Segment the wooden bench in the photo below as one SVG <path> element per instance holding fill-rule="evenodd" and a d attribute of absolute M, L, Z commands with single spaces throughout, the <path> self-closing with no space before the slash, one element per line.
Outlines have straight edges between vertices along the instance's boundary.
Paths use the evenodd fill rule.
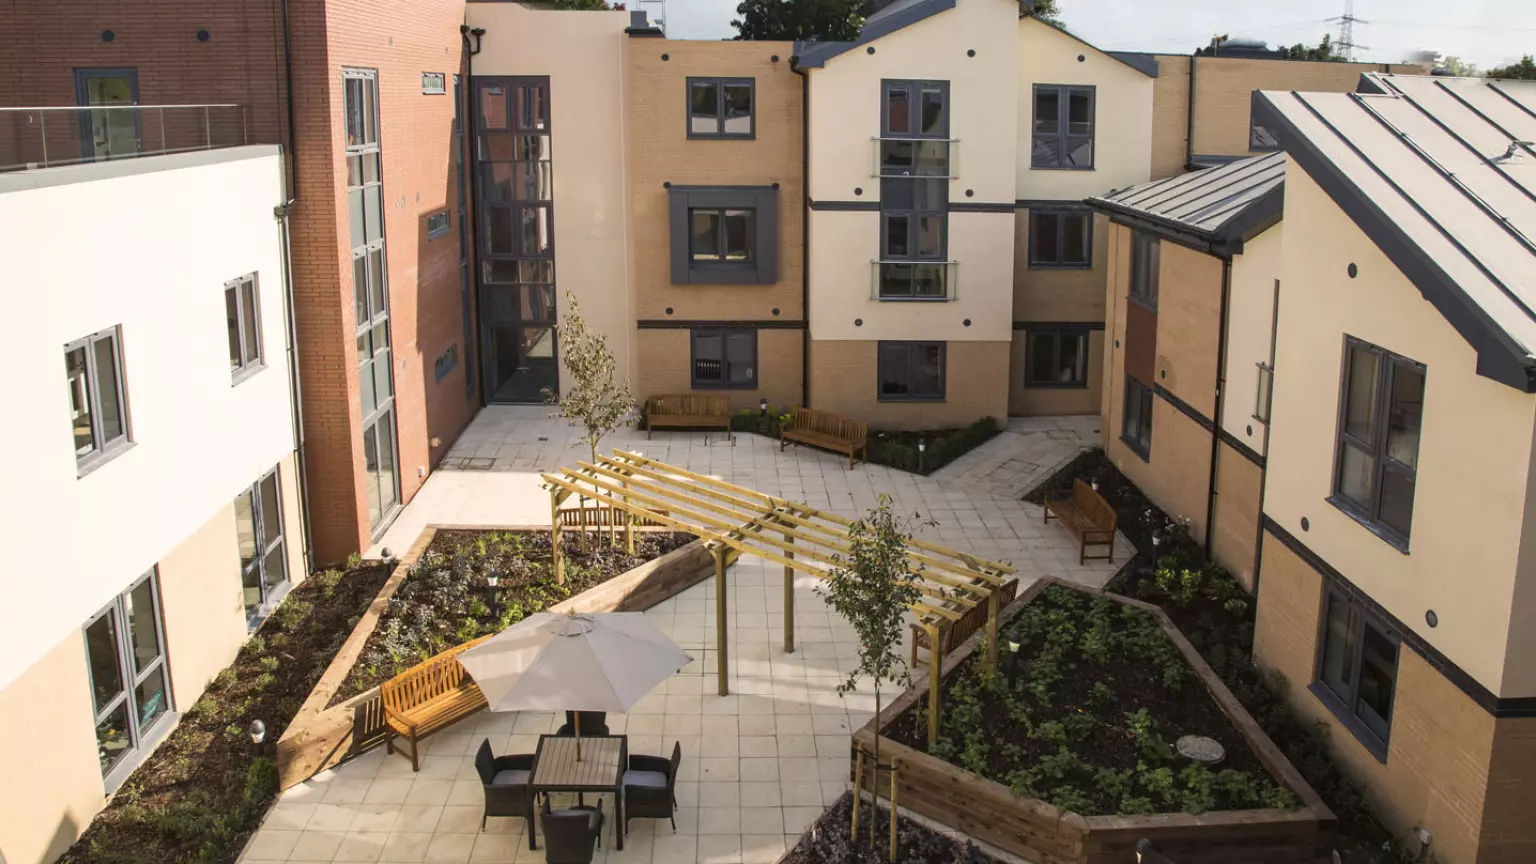
<path fill-rule="evenodd" d="M 732 417 L 728 398 L 723 396 L 676 395 L 651 396 L 647 402 L 646 421 L 647 440 L 651 438 L 652 428 L 716 427 L 726 430 L 729 440 L 734 442 L 731 426 Z"/>
<path fill-rule="evenodd" d="M 491 638 L 488 634 L 439 654 L 383 683 L 379 689 L 389 733 L 386 737 L 387 753 L 395 753 L 394 736 L 402 736 L 410 742 L 410 757 L 414 772 L 419 770 L 418 742 L 422 739 L 485 707 L 487 702 L 480 690 L 458 661 L 459 654 Z"/>
<path fill-rule="evenodd" d="M 943 641 L 943 654 L 947 656 L 987 624 L 990 603 L 981 602 L 969 610 L 959 619 L 950 623 L 944 630 Z M 919 647 L 932 651 L 926 628 L 916 624 L 911 624 L 912 642 L 909 670 L 917 668 L 917 652 Z M 997 588 L 1000 611 L 1016 599 L 1019 580 L 1013 578 Z"/>
<path fill-rule="evenodd" d="M 1053 499 L 1047 496 L 1044 506 L 1044 521 L 1048 524 L 1053 515 L 1080 541 L 1080 565 L 1088 559 L 1113 561 L 1113 549 L 1118 517 L 1116 511 L 1095 491 L 1081 479 L 1075 479 L 1072 493 L 1069 497 Z M 1107 554 L 1100 556 L 1086 556 L 1086 550 L 1089 545 L 1107 545 Z"/>
<path fill-rule="evenodd" d="M 792 423 L 780 428 L 781 451 L 791 442 L 803 444 L 848 454 L 850 471 L 854 466 L 855 456 L 862 453 L 862 461 L 867 462 L 867 441 L 868 425 L 830 412 L 806 408 L 800 408 L 794 413 Z"/>

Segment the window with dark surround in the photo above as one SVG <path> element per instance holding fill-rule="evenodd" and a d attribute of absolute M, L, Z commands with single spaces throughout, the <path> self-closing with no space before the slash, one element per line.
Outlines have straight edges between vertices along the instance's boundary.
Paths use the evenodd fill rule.
<path fill-rule="evenodd" d="M 689 208 L 690 239 L 690 258 L 692 262 L 751 263 L 753 256 L 753 227 L 755 212 L 752 208 L 738 209 L 710 208 Z"/>
<path fill-rule="evenodd" d="M 757 330 L 753 328 L 696 328 L 691 331 L 691 386 L 695 389 L 757 389 Z"/>
<path fill-rule="evenodd" d="M 82 475 L 122 451 L 131 441 L 123 382 L 123 370 L 119 330 L 115 326 L 68 344 L 64 348 L 74 444 L 78 470 Z"/>
<path fill-rule="evenodd" d="M 1094 156 L 1095 88 L 1090 86 L 1035 85 L 1033 93 L 1033 120 L 1032 167 L 1038 169 L 1092 170 Z"/>
<path fill-rule="evenodd" d="M 1155 309 L 1158 301 L 1160 261 L 1160 239 L 1141 231 L 1133 231 L 1129 296 Z"/>
<path fill-rule="evenodd" d="M 688 78 L 687 82 L 688 98 L 687 138 L 728 138 L 749 139 L 755 137 L 755 80 L 751 78 Z"/>
<path fill-rule="evenodd" d="M 1090 268 L 1092 264 L 1092 240 L 1093 220 L 1092 211 L 1066 209 L 1062 210 L 1031 210 L 1029 216 L 1029 266 L 1033 268 Z"/>
<path fill-rule="evenodd" d="M 669 223 L 672 284 L 739 285 L 772 284 L 778 281 L 777 189 L 770 186 L 672 186 L 669 190 Z"/>
<path fill-rule="evenodd" d="M 1027 331 L 1025 385 L 1032 388 L 1086 388 L 1087 382 L 1089 331 L 1084 327 L 1053 327 Z"/>
<path fill-rule="evenodd" d="M 1153 401 L 1154 397 L 1153 390 L 1127 375 L 1126 382 L 1121 441 L 1144 460 L 1150 460 L 1152 436 Z"/>
<path fill-rule="evenodd" d="M 1356 738 L 1381 761 L 1386 760 L 1395 691 L 1395 683 L 1400 645 L 1400 637 L 1362 604 L 1331 585 L 1326 591 L 1314 684 L 1309 688 Z"/>
<path fill-rule="evenodd" d="M 1422 364 L 1346 335 L 1337 437 L 1335 474 L 1331 502 L 1403 552 L 1408 551 L 1425 389 L 1425 368 Z"/>
<path fill-rule="evenodd" d="M 946 397 L 946 342 L 879 341 L 877 349 L 878 400 L 886 402 L 899 401 L 944 401 Z"/>

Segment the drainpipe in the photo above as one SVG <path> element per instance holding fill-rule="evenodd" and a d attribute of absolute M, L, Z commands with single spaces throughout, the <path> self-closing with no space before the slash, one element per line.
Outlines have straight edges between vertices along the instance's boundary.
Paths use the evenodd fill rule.
<path fill-rule="evenodd" d="M 466 51 L 464 85 L 459 96 L 461 103 L 458 109 L 462 118 L 461 127 L 462 136 L 460 158 L 464 160 L 468 176 L 469 204 L 466 215 L 476 230 L 469 234 L 471 271 L 472 307 L 476 312 L 474 325 L 475 335 L 472 346 L 467 346 L 466 362 L 475 364 L 480 373 L 478 377 L 479 405 L 484 405 L 486 377 L 482 361 L 481 346 L 484 337 L 478 315 L 479 299 L 478 288 L 480 281 L 478 273 L 480 258 L 478 227 L 478 168 L 476 130 L 476 118 L 471 111 L 476 104 L 474 95 L 473 57 L 481 52 L 481 41 L 486 30 L 482 28 L 471 28 L 466 24 L 460 27 L 461 40 Z M 470 49 L 469 40 L 472 34 L 476 45 Z M 462 224 L 460 230 L 466 230 Z"/>
<path fill-rule="evenodd" d="M 1192 170 L 1193 166 L 1195 123 L 1196 77 L 1196 64 L 1198 57 L 1198 50 L 1190 55 L 1188 78 L 1188 94 L 1186 140 L 1186 170 Z"/>
<path fill-rule="evenodd" d="M 289 5 L 289 0 L 281 0 L 281 11 L 283 34 L 283 49 L 285 69 L 285 95 L 287 119 L 288 166 L 288 202 L 284 205 L 285 211 L 298 197 L 298 175 L 296 161 L 295 101 L 293 91 L 292 30 Z"/>
<path fill-rule="evenodd" d="M 1225 367 L 1228 339 L 1228 308 L 1231 282 L 1232 262 L 1229 256 L 1223 260 L 1221 296 L 1218 324 L 1218 351 L 1215 390 L 1213 426 L 1210 457 L 1208 501 L 1204 550 L 1207 560 L 1211 559 L 1213 550 L 1215 509 L 1217 496 L 1217 472 L 1225 388 Z"/>
<path fill-rule="evenodd" d="M 274 208 L 274 216 L 280 223 L 281 269 L 286 335 L 287 366 L 290 380 L 289 393 L 295 451 L 295 470 L 300 513 L 300 526 L 303 543 L 303 561 L 306 574 L 313 569 L 313 547 L 306 459 L 301 381 L 297 341 L 291 244 L 291 214 L 299 196 L 299 173 L 297 169 L 296 138 L 296 113 L 293 77 L 292 26 L 289 0 L 281 0 L 281 10 L 285 83 L 284 92 L 287 121 L 287 146 L 285 156 L 288 183 L 286 201 Z"/>
<path fill-rule="evenodd" d="M 1271 429 L 1274 415 L 1272 397 L 1277 348 L 1278 316 L 1281 282 L 1276 278 L 1274 285 L 1270 341 L 1269 364 L 1271 372 L 1271 388 L 1269 404 L 1269 419 L 1264 424 L 1263 444 L 1264 448 L 1265 468 L 1261 475 L 1259 518 L 1255 551 L 1255 559 L 1252 591 L 1253 597 L 1258 598 L 1260 574 L 1262 566 L 1263 524 L 1264 502 L 1267 484 Z"/>
<path fill-rule="evenodd" d="M 810 407 L 811 345 L 809 290 L 810 217 L 809 174 L 809 115 L 810 89 L 808 72 L 798 66 L 798 57 L 790 57 L 790 68 L 802 77 L 802 164 L 801 168 L 803 207 L 802 232 L 802 316 L 803 321 L 802 340 L 802 407 Z"/>

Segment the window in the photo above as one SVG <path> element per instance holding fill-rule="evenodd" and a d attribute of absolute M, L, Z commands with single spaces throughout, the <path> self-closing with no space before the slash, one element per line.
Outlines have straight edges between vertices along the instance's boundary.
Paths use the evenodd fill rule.
<path fill-rule="evenodd" d="M 100 161 L 132 156 L 142 151 L 142 111 L 122 106 L 136 106 L 140 102 L 136 68 L 84 68 L 75 70 L 76 104 L 93 110 L 78 112 L 81 157 Z"/>
<path fill-rule="evenodd" d="M 262 352 L 259 316 L 259 296 L 256 273 L 225 283 L 225 297 L 230 365 L 233 378 L 237 382 L 262 367 Z"/>
<path fill-rule="evenodd" d="M 756 389 L 757 333 L 756 329 L 740 328 L 699 328 L 691 331 L 692 372 L 690 385 L 696 389 Z"/>
<path fill-rule="evenodd" d="M 1425 366 L 1356 339 L 1346 336 L 1334 486 L 1331 501 L 1401 550 L 1406 551 L 1410 533 L 1425 385 Z"/>
<path fill-rule="evenodd" d="M 878 401 L 943 401 L 945 397 L 945 364 L 946 342 L 907 342 L 879 341 L 877 350 Z"/>
<path fill-rule="evenodd" d="M 1327 591 L 1315 685 L 1310 688 L 1377 758 L 1385 761 L 1391 721 L 1399 645 L 1398 635 L 1378 621 L 1363 605 L 1331 586 Z"/>
<path fill-rule="evenodd" d="M 67 383 L 70 395 L 71 418 L 78 469 L 83 473 L 123 449 L 131 440 L 127 417 L 118 329 L 114 327 L 65 345 Z"/>
<path fill-rule="evenodd" d="M 1158 298 L 1160 269 L 1160 240 L 1145 232 L 1134 231 L 1132 237 L 1132 250 L 1130 280 L 1130 297 L 1141 301 L 1146 305 L 1156 308 Z"/>
<path fill-rule="evenodd" d="M 87 623 L 83 631 L 92 696 L 100 768 L 110 787 L 129 773 L 132 759 L 171 708 L 171 695 L 167 672 L 156 575 L 152 569 Z"/>
<path fill-rule="evenodd" d="M 769 186 L 674 186 L 669 188 L 669 219 L 672 283 L 678 285 L 694 284 L 719 285 L 772 284 L 778 281 L 777 190 Z"/>
<path fill-rule="evenodd" d="M 429 240 L 445 235 L 451 230 L 451 223 L 448 211 L 443 211 L 428 216 L 426 220 L 427 236 Z"/>
<path fill-rule="evenodd" d="M 1151 451 L 1153 411 L 1153 391 L 1134 378 L 1127 376 L 1122 430 L 1122 442 L 1145 460 L 1149 460 Z"/>
<path fill-rule="evenodd" d="M 423 72 L 421 76 L 422 80 L 421 91 L 424 95 L 444 95 L 446 92 L 446 82 L 445 73 L 437 73 Z"/>
<path fill-rule="evenodd" d="M 237 529 L 237 537 L 242 573 L 243 602 L 248 621 L 253 625 L 272 610 L 281 599 L 288 585 L 287 560 L 285 550 L 278 469 L 274 467 L 251 487 L 241 492 L 234 501 Z"/>
<path fill-rule="evenodd" d="M 1269 152 L 1281 149 L 1278 141 L 1273 132 L 1257 122 L 1251 115 L 1250 120 L 1250 151 Z"/>
<path fill-rule="evenodd" d="M 1087 386 L 1089 331 L 1082 328 L 1060 327 L 1027 331 L 1025 384 L 1029 387 L 1042 388 L 1082 388 Z"/>
<path fill-rule="evenodd" d="M 1261 362 L 1256 364 L 1258 373 L 1258 377 L 1255 409 L 1252 417 L 1262 423 L 1269 423 L 1273 382 L 1273 370 L 1268 364 Z"/>
<path fill-rule="evenodd" d="M 753 255 L 752 247 L 754 214 L 753 209 L 719 209 L 689 208 L 690 237 L 690 259 L 695 262 L 751 262 Z"/>
<path fill-rule="evenodd" d="M 434 382 L 441 382 L 457 365 L 458 360 L 457 343 L 452 344 L 440 355 L 434 360 Z"/>
<path fill-rule="evenodd" d="M 949 143 L 948 81 L 882 81 L 880 160 L 881 193 L 880 254 L 875 295 L 878 299 L 949 299 L 951 288 L 947 263 L 947 222 L 949 178 L 951 174 Z"/>
<path fill-rule="evenodd" d="M 886 80 L 882 82 L 882 134 L 879 140 L 879 176 L 897 178 L 916 176 L 948 178 L 951 174 L 948 105 L 949 83 L 945 81 L 908 81 Z"/>
<path fill-rule="evenodd" d="M 1051 211 L 1047 210 L 1030 210 L 1029 266 L 1041 268 L 1088 268 L 1092 266 L 1092 241 L 1093 217 L 1091 212 L 1082 210 Z"/>
<path fill-rule="evenodd" d="M 1095 89 L 1091 87 L 1052 85 L 1035 85 L 1034 90 L 1032 168 L 1085 170 L 1093 168 L 1095 109 Z"/>
<path fill-rule="evenodd" d="M 754 111 L 755 79 L 689 78 L 687 84 L 689 104 L 687 138 L 755 138 L 755 115 Z"/>

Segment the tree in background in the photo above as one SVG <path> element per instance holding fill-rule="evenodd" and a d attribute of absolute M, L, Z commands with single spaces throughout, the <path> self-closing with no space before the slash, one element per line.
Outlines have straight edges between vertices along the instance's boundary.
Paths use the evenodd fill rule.
<path fill-rule="evenodd" d="M 736 10 L 739 17 L 731 22 L 738 31 L 737 39 L 787 41 L 818 39 L 825 41 L 850 41 L 856 39 L 863 21 L 860 9 L 863 0 L 742 0 Z"/>
<path fill-rule="evenodd" d="M 1525 55 L 1519 62 L 1505 67 L 1490 69 L 1485 73 L 1488 78 L 1536 80 L 1536 58 L 1531 55 Z"/>
<path fill-rule="evenodd" d="M 1057 0 L 1034 0 L 1034 17 L 1058 27 L 1064 27 L 1060 17 L 1060 11 L 1057 4 Z"/>
<path fill-rule="evenodd" d="M 545 0 L 535 5 L 558 10 L 581 11 L 599 11 L 624 8 L 622 3 L 610 4 L 604 0 Z"/>
<path fill-rule="evenodd" d="M 1339 54 L 1331 39 L 1331 35 L 1325 34 L 1320 43 L 1313 48 L 1300 43 L 1293 46 L 1280 48 L 1286 59 L 1297 60 L 1336 62 L 1345 62 L 1346 58 Z"/>

